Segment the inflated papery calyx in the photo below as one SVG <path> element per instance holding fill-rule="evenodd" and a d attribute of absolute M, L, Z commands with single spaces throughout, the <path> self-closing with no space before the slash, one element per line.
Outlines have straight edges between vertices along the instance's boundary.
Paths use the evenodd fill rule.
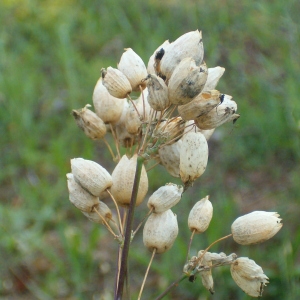
<path fill-rule="evenodd" d="M 178 228 L 177 217 L 170 209 L 161 213 L 154 213 L 149 216 L 144 226 L 143 233 L 143 239 L 144 245 L 152 252 L 155 248 L 157 253 L 161 253 L 165 252 L 171 248 L 178 234 Z"/>
<path fill-rule="evenodd" d="M 76 182 L 77 182 L 86 190 L 90 193 L 95 196 L 100 197 L 103 192 L 112 185 L 112 178 L 108 171 L 100 165 L 94 161 L 86 160 L 82 158 L 75 158 L 71 160 L 71 165 L 72 173 Z"/>
<path fill-rule="evenodd" d="M 206 252 L 203 256 L 204 250 L 202 250 L 198 252 L 198 257 L 201 256 L 202 258 L 200 264 L 201 266 L 210 267 L 209 270 L 200 272 L 200 274 L 203 286 L 212 294 L 214 294 L 214 283 L 212 275 L 212 261 L 210 255 L 212 253 L 208 252 Z"/>
<path fill-rule="evenodd" d="M 137 54 L 130 48 L 126 48 L 125 51 L 121 57 L 121 59 L 118 65 L 118 69 L 127 77 L 131 85 L 133 91 L 140 91 L 140 88 L 144 89 L 146 87 L 146 83 L 142 80 L 147 76 L 147 70 L 145 65 L 143 61 L 138 54 Z"/>
<path fill-rule="evenodd" d="M 231 231 L 233 235 L 233 239 L 238 243 L 243 245 L 247 245 L 260 243 L 265 241 L 271 238 L 281 229 L 283 225 L 281 222 L 282 219 L 278 218 L 279 214 L 275 212 L 255 211 L 238 218 L 234 221 L 231 227 Z"/>
<path fill-rule="evenodd" d="M 91 212 L 94 206 L 98 204 L 99 202 L 99 198 L 91 194 L 83 188 L 80 184 L 75 181 L 73 174 L 69 173 L 67 175 L 67 182 L 69 193 L 69 199 L 70 201 L 75 207 L 84 212 Z"/>
<path fill-rule="evenodd" d="M 203 89 L 203 91 L 209 91 L 215 89 L 217 85 L 219 80 L 222 76 L 225 71 L 225 68 L 218 66 L 213 68 L 208 68 L 208 75 L 207 80 Z"/>
<path fill-rule="evenodd" d="M 264 286 L 268 283 L 268 277 L 264 273 L 261 267 L 252 260 L 246 257 L 238 257 L 235 261 L 231 266 L 231 274 L 233 279 L 236 283 L 244 292 L 252 297 L 261 297 L 262 295 Z"/>
<path fill-rule="evenodd" d="M 181 187 L 175 184 L 169 183 L 164 186 L 161 187 L 152 194 L 149 198 L 147 205 L 149 209 L 153 209 L 154 214 L 155 213 L 161 213 L 169 209 L 175 205 L 180 201 L 182 195 L 183 189 L 182 185 Z"/>
<path fill-rule="evenodd" d="M 189 57 L 182 60 L 175 69 L 169 81 L 168 86 L 168 92 L 170 101 L 172 104 L 183 105 L 188 103 L 199 94 L 203 90 L 205 83 L 207 79 L 207 68 L 205 63 L 204 63 L 198 67 L 195 62 L 192 58 Z"/>
<path fill-rule="evenodd" d="M 137 156 L 136 154 L 129 159 L 126 155 L 123 155 L 121 159 L 113 171 L 112 176 L 113 184 L 111 188 L 111 192 L 118 204 L 122 206 L 127 206 L 130 204 L 135 175 L 136 171 L 137 160 Z M 141 204 L 148 190 L 148 179 L 146 171 L 143 165 L 141 175 L 136 202 L 136 206 L 137 205 Z"/>
<path fill-rule="evenodd" d="M 188 224 L 190 231 L 196 231 L 194 232 L 199 234 L 205 231 L 208 227 L 212 218 L 213 214 L 213 207 L 210 201 L 209 200 L 209 196 L 206 196 L 206 197 L 197 202 L 196 203 L 191 210 L 189 214 L 188 220 Z"/>
<path fill-rule="evenodd" d="M 128 94 L 132 93 L 132 88 L 130 83 L 126 76 L 119 70 L 111 67 L 108 67 L 106 71 L 104 68 L 101 71 L 103 84 L 111 95 L 117 98 L 122 98 L 120 99 L 126 98 Z"/>
<path fill-rule="evenodd" d="M 208 159 L 208 147 L 206 139 L 202 133 L 190 131 L 183 136 L 182 141 L 180 152 L 180 176 L 182 180 L 185 184 L 190 184 L 203 174 L 206 168 Z"/>
<path fill-rule="evenodd" d="M 104 137 L 106 133 L 106 127 L 102 119 L 99 117 L 92 111 L 87 108 L 91 105 L 87 104 L 84 108 L 72 111 L 72 115 L 73 115 L 77 124 L 84 132 L 88 137 L 94 140 L 100 139 Z"/>

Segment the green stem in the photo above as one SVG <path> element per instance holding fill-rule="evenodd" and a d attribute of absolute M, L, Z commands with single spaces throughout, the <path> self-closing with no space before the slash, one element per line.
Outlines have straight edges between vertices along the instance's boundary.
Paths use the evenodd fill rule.
<path fill-rule="evenodd" d="M 173 288 L 177 287 L 178 284 L 185 279 L 188 278 L 186 274 L 184 274 L 184 275 L 174 282 L 161 294 L 154 300 L 159 300 L 161 299 L 170 292 Z"/>
<path fill-rule="evenodd" d="M 122 300 L 123 293 L 126 274 L 127 274 L 127 265 L 129 250 L 131 239 L 132 232 L 132 228 L 134 213 L 138 191 L 138 190 L 144 158 L 138 156 L 137 160 L 137 164 L 133 187 L 128 213 L 126 221 L 125 230 L 124 242 L 121 260 L 120 274 L 117 292 L 114 300 Z"/>

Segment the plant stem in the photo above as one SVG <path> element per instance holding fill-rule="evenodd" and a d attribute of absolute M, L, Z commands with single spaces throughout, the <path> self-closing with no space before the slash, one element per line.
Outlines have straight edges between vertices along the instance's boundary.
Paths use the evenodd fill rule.
<path fill-rule="evenodd" d="M 185 279 L 188 278 L 187 275 L 184 274 L 184 275 L 174 282 L 161 294 L 154 300 L 159 300 L 161 299 L 170 292 L 173 288 L 177 287 L 178 284 Z"/>
<path fill-rule="evenodd" d="M 132 228 L 134 213 L 136 202 L 141 174 L 144 159 L 141 157 L 137 157 L 137 164 L 133 187 L 128 213 L 126 221 L 125 230 L 124 242 L 121 260 L 120 275 L 119 279 L 117 292 L 114 300 L 122 300 L 123 292 L 124 287 L 125 277 L 127 273 L 127 264 L 130 244 L 131 240 Z"/>

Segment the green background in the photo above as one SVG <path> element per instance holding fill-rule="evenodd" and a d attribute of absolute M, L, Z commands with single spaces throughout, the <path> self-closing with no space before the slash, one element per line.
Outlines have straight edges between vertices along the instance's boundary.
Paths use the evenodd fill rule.
<path fill-rule="evenodd" d="M 193 254 L 229 232 L 234 218 L 254 210 L 276 211 L 281 215 L 284 225 L 281 231 L 272 239 L 262 244 L 246 247 L 227 240 L 214 246 L 213 252 L 235 253 L 252 258 L 262 267 L 270 282 L 263 295 L 263 299 L 300 299 L 299 229 L 300 197 L 299 171 L 300 99 L 300 65 L 299 20 L 300 2 L 291 0 L 255 1 L 244 0 L 180 1 L 173 0 L 157 1 L 112 1 L 3 0 L 0 4 L 0 246 L 0 299 L 112 299 L 117 246 L 104 228 L 91 223 L 69 203 L 65 173 L 70 172 L 70 158 L 79 157 L 95 160 L 112 172 L 114 166 L 103 144 L 87 139 L 76 125 L 71 115 L 71 110 L 92 102 L 93 89 L 103 67 L 116 67 L 124 48 L 132 47 L 146 63 L 154 50 L 167 39 L 173 41 L 182 34 L 197 29 L 202 30 L 206 62 L 209 67 L 220 66 L 227 68 L 217 88 L 222 92 L 233 96 L 241 116 L 235 125 L 227 124 L 217 129 L 209 143 L 210 155 L 207 170 L 173 210 L 178 215 L 180 234 L 170 252 L 156 257 L 145 287 L 144 299 L 153 299 L 181 274 L 190 233 L 187 227 L 187 216 L 194 203 L 209 194 L 214 207 L 214 217 L 207 232 L 195 237 L 191 250 Z M 228 266 L 213 270 L 216 294 L 212 297 L 203 287 L 199 278 L 194 283 L 184 282 L 166 299 L 249 299 L 233 282 Z M 141 231 L 133 242 L 130 258 L 130 274 L 132 298 L 136 299 L 151 254 L 143 248 Z M 180 183 L 172 178 L 160 166 L 149 172 L 150 192 L 170 181 Z M 145 203 L 137 209 L 137 222 L 144 216 L 146 209 Z"/>

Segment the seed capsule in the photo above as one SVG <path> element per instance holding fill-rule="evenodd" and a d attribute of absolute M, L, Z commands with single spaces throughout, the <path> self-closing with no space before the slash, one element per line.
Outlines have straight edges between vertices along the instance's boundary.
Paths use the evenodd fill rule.
<path fill-rule="evenodd" d="M 140 56 L 135 53 L 131 48 L 127 48 L 125 52 L 124 52 L 118 65 L 118 69 L 127 77 L 131 85 L 133 91 L 140 91 L 140 86 L 143 90 L 146 86 L 146 84 L 143 80 L 147 75 L 147 71 L 144 63 L 140 57 Z"/>
<path fill-rule="evenodd" d="M 247 294 L 253 297 L 261 297 L 263 292 L 263 288 L 268 284 L 268 277 L 264 273 L 261 267 L 252 260 L 246 257 L 239 257 L 231 266 L 231 273 L 232 277 L 238 286 Z"/>
<path fill-rule="evenodd" d="M 170 44 L 168 40 L 166 40 L 163 44 L 158 47 L 151 56 L 148 62 L 147 69 L 148 74 L 156 74 L 160 72 L 160 68 L 157 73 L 156 71 L 157 69 L 155 58 L 157 54 L 157 52 L 164 48 L 168 45 Z M 161 56 L 160 61 L 162 58 Z"/>
<path fill-rule="evenodd" d="M 182 105 L 189 103 L 194 98 L 202 91 L 204 86 L 207 79 L 207 68 L 205 63 L 199 67 L 192 58 L 189 57 L 182 60 L 174 70 L 168 84 L 168 94 L 171 104 Z"/>
<path fill-rule="evenodd" d="M 233 239 L 238 243 L 242 245 L 247 245 L 260 243 L 269 239 L 275 235 L 279 231 L 283 225 L 279 216 L 276 212 L 254 211 L 254 212 L 247 214 L 236 219 L 233 223 L 231 229 L 233 235 Z"/>
<path fill-rule="evenodd" d="M 181 36 L 176 40 L 172 43 L 165 47 L 164 48 L 165 52 L 163 57 L 162 57 L 160 66 L 161 72 L 166 78 L 167 82 L 169 80 L 174 70 L 177 66 L 184 58 L 191 57 L 195 62 L 198 66 L 202 63 L 204 54 L 202 39 L 202 34 L 197 30 L 195 31 L 189 32 Z"/>
<path fill-rule="evenodd" d="M 91 221 L 96 223 L 103 224 L 103 219 L 107 220 L 105 221 L 107 222 L 111 220 L 112 220 L 112 214 L 110 209 L 104 202 L 100 201 L 99 202 L 96 206 L 95 205 L 92 211 L 88 212 L 83 212 L 84 215 Z M 102 218 L 98 215 L 100 214 L 102 217 Z"/>
<path fill-rule="evenodd" d="M 91 212 L 94 206 L 98 205 L 99 201 L 98 197 L 92 195 L 84 189 L 82 188 L 80 184 L 75 181 L 73 174 L 69 173 L 67 175 L 67 182 L 69 193 L 69 199 L 70 201 L 75 207 L 84 212 Z"/>
<path fill-rule="evenodd" d="M 118 98 L 122 99 L 127 97 L 127 95 L 131 93 L 132 89 L 129 81 L 125 75 L 119 70 L 108 66 L 107 70 L 103 69 L 101 70 L 102 74 L 102 76 L 103 84 L 111 95 L 117 98 Z"/>
<path fill-rule="evenodd" d="M 199 132 L 193 132 L 191 131 L 184 135 L 182 139 L 182 143 L 180 151 L 180 176 L 183 182 L 187 185 L 191 184 L 199 177 L 203 174 L 206 168 L 208 159 L 208 147 L 207 142 L 204 136 Z"/>
<path fill-rule="evenodd" d="M 214 283 L 212 275 L 212 269 L 210 268 L 209 270 L 200 272 L 200 274 L 202 281 L 203 286 L 212 294 L 214 294 Z M 210 252 L 206 252 L 202 258 L 201 262 L 200 263 L 201 266 L 210 267 L 212 266 L 212 261 L 210 256 Z M 200 250 L 198 254 L 198 257 L 203 255 L 204 250 Z"/>
<path fill-rule="evenodd" d="M 181 198 L 183 190 L 183 187 L 175 184 L 170 183 L 163 186 L 161 187 L 152 194 L 149 199 L 147 205 L 149 209 L 153 209 L 154 214 L 155 213 L 161 213 L 171 208 L 179 202 Z"/>
<path fill-rule="evenodd" d="M 130 204 L 133 186 L 135 176 L 137 161 L 137 156 L 136 154 L 129 160 L 126 155 L 123 155 L 121 159 L 113 171 L 112 176 L 113 184 L 111 188 L 111 192 L 118 204 L 122 206 L 127 206 Z M 148 180 L 146 171 L 143 165 L 136 202 L 137 207 L 143 200 L 148 190 Z"/>
<path fill-rule="evenodd" d="M 111 175 L 107 171 L 107 170 L 97 163 L 93 161 L 87 160 L 80 158 L 71 159 L 71 167 L 74 178 L 83 188 L 93 195 L 98 197 L 108 188 L 112 185 L 112 179 Z"/>
<path fill-rule="evenodd" d="M 203 91 L 209 91 L 215 89 L 217 85 L 219 80 L 222 76 L 226 69 L 218 66 L 214 68 L 208 68 L 208 75 L 207 80 L 203 89 Z"/>
<path fill-rule="evenodd" d="M 96 114 L 102 119 L 104 123 L 111 123 L 113 124 L 119 121 L 123 108 L 125 100 L 127 99 L 121 99 L 114 97 L 108 92 L 106 88 L 103 84 L 102 82 L 102 78 L 100 78 L 97 82 L 97 83 L 94 89 L 93 96 L 93 102 Z"/>
<path fill-rule="evenodd" d="M 208 227 L 212 218 L 213 214 L 213 207 L 210 201 L 209 200 L 209 196 L 206 196 L 206 197 L 197 202 L 190 211 L 188 219 L 188 223 L 189 229 L 193 232 L 195 229 L 195 233 L 199 234 L 204 232 Z"/>
<path fill-rule="evenodd" d="M 87 108 L 91 105 L 87 104 L 84 108 L 77 110 L 73 110 L 72 113 L 78 126 L 79 127 L 83 130 L 86 135 L 93 140 L 95 140 L 100 139 L 104 137 L 106 133 L 106 127 L 104 123 L 101 118 L 100 118 L 93 112 Z"/>
<path fill-rule="evenodd" d="M 185 121 L 197 119 L 196 118 L 206 114 L 213 110 L 216 106 L 220 104 L 220 97 L 221 93 L 219 91 L 215 90 L 210 90 L 212 91 L 203 92 L 197 96 L 190 102 L 184 105 L 180 105 L 178 108 L 178 111 L 180 115 Z"/>
<path fill-rule="evenodd" d="M 154 213 L 149 216 L 144 226 L 143 235 L 143 240 L 144 244 L 148 249 L 149 251 L 153 252 L 154 249 L 156 249 L 156 253 L 161 253 L 165 252 L 171 248 L 178 234 L 178 227 L 177 218 L 175 214 L 169 209 L 169 210 L 158 214 Z"/>

